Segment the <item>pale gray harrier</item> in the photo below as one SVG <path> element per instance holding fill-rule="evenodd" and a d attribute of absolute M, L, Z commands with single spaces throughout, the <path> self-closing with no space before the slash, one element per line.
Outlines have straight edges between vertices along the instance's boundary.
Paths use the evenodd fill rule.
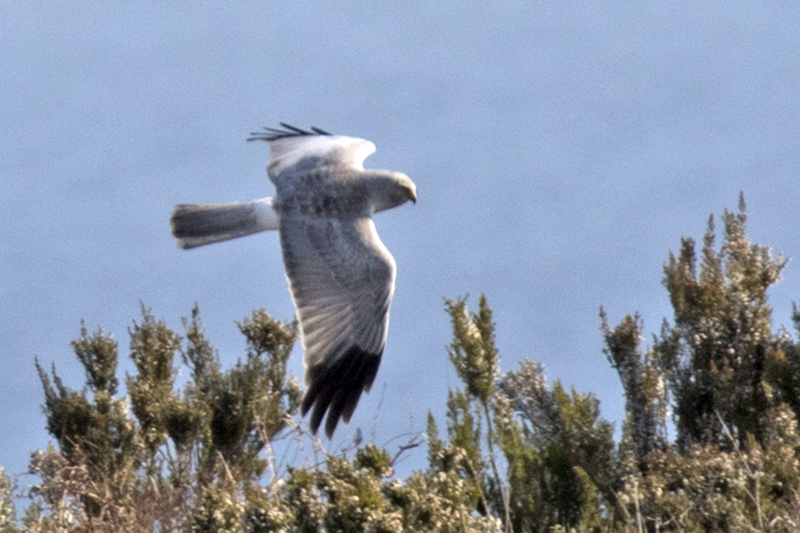
<path fill-rule="evenodd" d="M 378 236 L 372 217 L 374 213 L 416 200 L 416 186 L 405 174 L 383 170 L 364 170 L 363 161 L 375 151 L 375 144 L 362 139 L 333 135 L 316 127 L 306 131 L 281 122 L 282 129 L 265 128 L 247 140 L 265 140 L 271 149 L 267 172 L 276 189 L 276 196 L 252 201 L 223 204 L 182 204 L 175 207 L 171 217 L 172 231 L 181 248 L 188 249 L 268 230 L 278 230 L 285 269 L 300 325 L 304 355 L 306 391 L 302 404 L 303 416 L 313 407 L 310 423 L 315 434 L 327 412 L 325 432 L 330 439 L 340 418 L 349 422 L 362 392 L 370 389 L 376 375 L 387 337 L 390 305 L 394 290 L 396 262 Z"/>

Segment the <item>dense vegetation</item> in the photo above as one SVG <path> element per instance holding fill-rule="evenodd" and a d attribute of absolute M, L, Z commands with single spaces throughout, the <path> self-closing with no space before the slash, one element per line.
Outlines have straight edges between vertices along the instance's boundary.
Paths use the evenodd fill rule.
<path fill-rule="evenodd" d="M 462 384 L 448 393 L 446 421 L 427 417 L 427 467 L 403 480 L 393 478 L 393 465 L 400 454 L 423 453 L 414 435 L 394 455 L 377 445 L 359 443 L 329 455 L 306 432 L 297 414 L 301 388 L 285 367 L 296 338 L 296 328 L 258 311 L 238 325 L 247 342 L 247 354 L 227 371 L 207 341 L 196 308 L 180 336 L 146 310 L 130 332 L 130 356 L 137 371 L 125 377 L 125 394 L 120 392 L 117 343 L 101 329 L 89 334 L 85 327 L 71 346 L 87 374 L 82 390 L 67 387 L 54 370 L 37 365 L 43 386 L 47 428 L 55 444 L 31 455 L 30 469 L 40 480 L 29 492 L 18 523 L 9 477 L 0 474 L 0 532 L 147 531 L 248 532 L 287 531 L 517 531 L 692 531 L 800 531 L 800 344 L 786 331 L 773 332 L 766 290 L 779 279 L 786 261 L 747 239 L 742 201 L 736 213 L 725 211 L 719 248 L 712 218 L 699 251 L 693 239 L 683 239 L 678 254 L 669 256 L 663 279 L 675 312 L 649 346 L 641 347 L 643 322 L 634 314 L 612 328 L 601 308 L 600 321 L 607 359 L 618 372 L 626 400 L 626 417 L 619 442 L 615 442 L 612 424 L 600 418 L 598 401 L 591 395 L 546 382 L 540 365 L 526 358 L 515 370 L 501 371 L 490 306 L 484 296 L 473 313 L 462 298 L 445 304 L 454 329 L 449 355 Z M 191 376 L 180 388 L 174 383 L 181 364 Z M 800 331 L 800 310 L 791 316 Z"/>

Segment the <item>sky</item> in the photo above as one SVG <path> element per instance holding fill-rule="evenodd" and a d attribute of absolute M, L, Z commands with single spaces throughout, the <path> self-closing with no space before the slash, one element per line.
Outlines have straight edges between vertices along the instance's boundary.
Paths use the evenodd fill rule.
<path fill-rule="evenodd" d="M 460 385 L 446 355 L 451 332 L 443 301 L 467 295 L 473 310 L 483 292 L 493 309 L 503 370 L 515 369 L 524 357 L 544 364 L 547 377 L 599 398 L 602 417 L 620 424 L 625 406 L 619 379 L 604 357 L 598 310 L 603 305 L 613 326 L 635 311 L 644 319 L 646 345 L 672 311 L 661 279 L 668 253 L 679 249 L 681 237 L 702 238 L 709 215 L 736 208 L 740 190 L 746 198 L 750 239 L 792 259 L 800 257 L 796 214 L 800 199 L 800 11 L 793 2 L 590 2 L 368 2 L 303 0 L 295 2 L 0 2 L 0 326 L 0 462 L 10 474 L 25 474 L 30 451 L 47 447 L 42 390 L 33 361 L 55 366 L 67 386 L 81 388 L 85 376 L 69 345 L 82 326 L 112 333 L 120 345 L 121 374 L 131 371 L 128 331 L 144 305 L 176 331 L 197 302 L 208 337 L 228 368 L 246 351 L 236 324 L 258 307 L 285 321 L 294 317 L 275 234 L 264 234 L 192 251 L 178 250 L 167 221 L 175 203 L 237 201 L 274 194 L 264 170 L 268 147 L 245 141 L 248 133 L 282 121 L 372 140 L 378 149 L 365 166 L 406 172 L 418 185 L 418 201 L 376 216 L 377 228 L 399 267 L 388 343 L 372 393 L 363 397 L 349 427 L 340 426 L 331 446 L 348 443 L 359 426 L 380 445 L 405 432 L 423 431 L 429 409 L 443 426 L 447 388 Z M 789 260 L 784 280 L 770 291 L 775 327 L 789 326 L 792 302 L 800 300 L 799 262 Z M 406 461 L 410 468 L 423 468 L 426 453 L 420 448 Z M 303 375 L 299 348 L 291 360 L 291 372 Z"/>

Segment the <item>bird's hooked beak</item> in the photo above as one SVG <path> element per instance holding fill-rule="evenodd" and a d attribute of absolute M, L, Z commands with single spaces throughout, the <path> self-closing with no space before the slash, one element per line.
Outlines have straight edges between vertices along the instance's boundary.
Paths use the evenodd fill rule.
<path fill-rule="evenodd" d="M 415 186 L 409 189 L 409 198 L 415 205 L 417 202 L 417 195 L 416 188 Z"/>

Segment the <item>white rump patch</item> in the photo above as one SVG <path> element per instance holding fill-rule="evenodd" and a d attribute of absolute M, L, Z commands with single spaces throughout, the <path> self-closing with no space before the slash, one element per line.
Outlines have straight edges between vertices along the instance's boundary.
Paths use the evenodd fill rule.
<path fill-rule="evenodd" d="M 263 231 L 279 230 L 279 217 L 273 206 L 273 199 L 270 197 L 252 201 L 253 207 L 253 211 L 255 215 L 258 228 Z"/>

